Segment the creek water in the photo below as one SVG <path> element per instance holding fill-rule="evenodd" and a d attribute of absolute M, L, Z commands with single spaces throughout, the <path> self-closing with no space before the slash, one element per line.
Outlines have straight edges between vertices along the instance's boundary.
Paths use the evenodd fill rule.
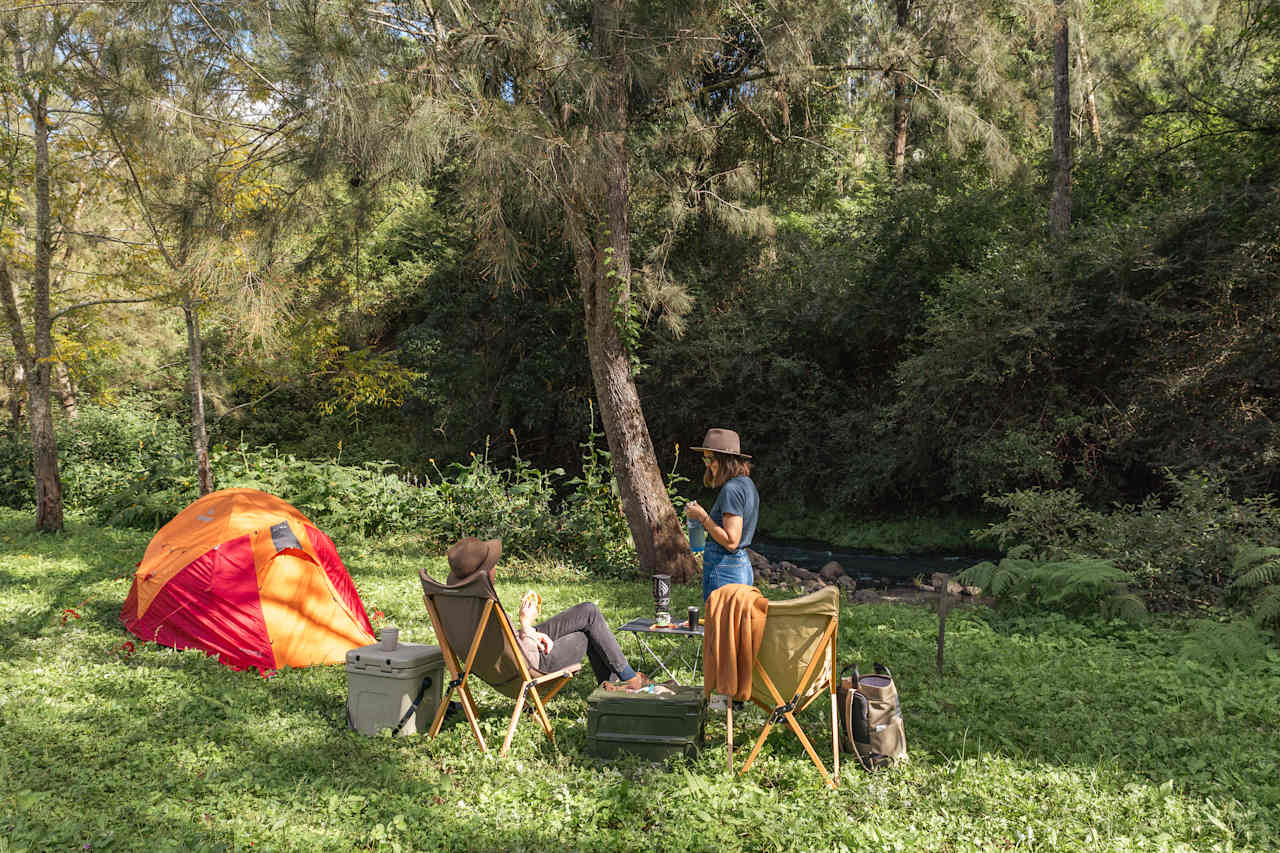
<path fill-rule="evenodd" d="M 844 549 L 819 542 L 800 540 L 789 540 L 757 537 L 749 547 L 773 563 L 785 561 L 815 572 L 829 561 L 837 561 L 849 576 L 855 578 L 861 587 L 883 587 L 904 585 L 917 576 L 924 576 L 926 582 L 934 572 L 958 573 L 990 557 L 974 555 L 926 554 L 900 556 Z"/>

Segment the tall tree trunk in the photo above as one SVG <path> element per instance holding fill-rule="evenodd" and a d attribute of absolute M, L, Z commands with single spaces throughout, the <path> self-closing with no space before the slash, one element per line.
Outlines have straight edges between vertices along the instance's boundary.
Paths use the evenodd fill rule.
<path fill-rule="evenodd" d="M 640 567 L 644 572 L 667 571 L 676 582 L 686 582 L 696 574 L 696 565 L 680 522 L 666 492 L 619 327 L 626 319 L 630 303 L 629 176 L 625 51 L 617 26 L 625 0 L 597 0 L 593 7 L 592 32 L 598 55 L 609 69 L 608 125 L 598 131 L 605 155 L 602 228 L 586 221 L 568 230 L 583 293 L 588 351 L 594 384 L 624 512 L 634 542 Z"/>
<path fill-rule="evenodd" d="M 32 271 L 32 342 L 28 344 L 8 266 L 0 263 L 0 293 L 13 342 L 13 347 L 27 379 L 27 403 L 28 419 L 31 423 L 31 454 L 36 476 L 36 529 L 51 534 L 63 529 L 63 482 L 58 472 L 58 440 L 54 433 L 54 408 L 52 404 L 52 338 L 49 308 L 49 256 L 52 243 L 49 204 L 49 116 L 46 112 L 44 92 L 31 92 L 27 100 L 36 147 L 36 248 L 35 267 Z M 19 63 L 19 77 L 23 70 Z"/>
<path fill-rule="evenodd" d="M 1077 35 L 1081 76 L 1081 84 L 1083 91 L 1083 103 L 1092 136 L 1097 147 L 1101 148 L 1102 143 L 1094 87 L 1085 40 L 1085 36 L 1082 25 L 1078 24 L 1077 29 Z"/>
<path fill-rule="evenodd" d="M 208 445 L 202 386 L 202 344 L 199 326 L 198 301 L 189 294 L 184 301 L 183 306 L 187 329 L 190 379 L 189 384 L 192 407 L 191 425 L 193 446 L 197 467 L 199 493 L 202 497 L 213 491 L 213 481 L 208 454 Z"/>
<path fill-rule="evenodd" d="M 54 378 L 56 382 L 55 389 L 67 418 L 75 421 L 78 417 L 78 404 L 77 397 L 71 376 L 65 362 L 59 360 L 54 363 Z"/>
<path fill-rule="evenodd" d="M 1054 0 L 1055 11 L 1054 34 L 1054 100 L 1053 131 L 1054 173 L 1053 191 L 1049 214 L 1050 235 L 1055 239 L 1064 239 L 1070 230 L 1071 193 L 1071 158 L 1070 125 L 1071 108 L 1069 80 L 1069 48 L 1067 7 L 1064 0 Z"/>
<path fill-rule="evenodd" d="M 26 372 L 22 361 L 18 360 L 13 363 L 12 371 L 6 371 L 5 379 L 8 391 L 7 405 L 9 410 L 11 433 L 16 436 L 21 426 L 21 420 L 24 396 L 27 392 L 25 376 Z M 6 289 L 10 286 L 6 281 L 3 285 Z"/>
<path fill-rule="evenodd" d="M 910 115 L 910 82 L 905 73 L 899 71 L 893 73 L 894 89 L 893 135 L 890 158 L 896 182 L 901 184 L 904 178 L 908 128 Z M 896 0 L 897 26 L 899 31 L 904 30 L 908 21 L 910 0 Z"/>
<path fill-rule="evenodd" d="M 35 91 L 29 102 L 32 118 L 35 153 L 35 187 L 36 227 L 33 275 L 33 326 L 34 364 L 28 366 L 29 408 L 36 482 L 36 529 L 46 532 L 61 531 L 64 524 L 57 446 L 52 417 L 52 344 L 50 302 L 50 265 L 52 242 L 52 228 L 50 207 L 49 130 L 46 96 L 42 91 Z"/>

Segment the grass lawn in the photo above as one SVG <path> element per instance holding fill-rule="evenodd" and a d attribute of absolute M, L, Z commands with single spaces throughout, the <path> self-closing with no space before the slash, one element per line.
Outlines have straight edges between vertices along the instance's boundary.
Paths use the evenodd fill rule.
<path fill-rule="evenodd" d="M 731 779 L 724 770 L 723 716 L 712 716 L 706 753 L 692 763 L 599 762 L 584 753 L 588 674 L 549 704 L 558 742 L 552 746 L 527 716 L 506 759 L 482 758 L 465 724 L 450 725 L 438 739 L 365 737 L 345 729 L 346 674 L 342 666 L 283 671 L 270 679 L 227 669 L 200 654 L 142 644 L 129 655 L 118 613 L 149 535 L 72 521 L 65 536 L 32 534 L 30 516 L 0 509 L 0 850 L 708 850 L 1280 850 L 1280 654 L 1263 652 L 1226 667 L 1206 652 L 1186 655 L 1187 625 L 1087 625 L 1050 615 L 1014 618 L 972 608 L 952 612 L 948 621 L 948 672 L 940 678 L 934 670 L 936 617 L 926 609 L 900 605 L 848 606 L 840 614 L 840 661 L 888 662 L 900 683 L 912 761 L 900 769 L 871 775 L 848 769 L 838 791 L 826 791 L 794 737 L 774 734 L 749 776 Z M 406 641 L 432 641 L 415 574 L 423 563 L 442 578 L 444 559 L 404 542 L 337 542 L 370 613 L 380 610 Z M 505 562 L 499 590 L 508 603 L 536 583 L 549 613 L 586 599 L 598 602 L 613 625 L 650 609 L 648 584 L 590 581 L 563 567 Z M 486 739 L 500 745 L 510 704 L 482 685 L 477 689 Z M 739 742 L 760 728 L 761 713 L 737 714 Z M 822 704 L 800 718 L 821 744 Z M 679 588 L 674 611 L 694 602 L 695 590 Z M 637 667 L 653 669 L 627 641 Z"/>

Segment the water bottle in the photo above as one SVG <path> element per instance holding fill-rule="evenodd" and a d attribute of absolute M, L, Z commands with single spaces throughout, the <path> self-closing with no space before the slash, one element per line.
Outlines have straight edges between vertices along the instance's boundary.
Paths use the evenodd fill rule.
<path fill-rule="evenodd" d="M 690 518 L 687 522 L 687 527 L 691 550 L 696 554 L 704 551 L 706 540 L 706 528 L 698 521 Z"/>

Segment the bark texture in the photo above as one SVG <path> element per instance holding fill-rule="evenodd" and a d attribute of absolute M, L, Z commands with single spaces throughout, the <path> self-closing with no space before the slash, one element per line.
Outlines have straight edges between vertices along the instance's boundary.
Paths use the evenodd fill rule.
<path fill-rule="evenodd" d="M 911 82 L 901 70 L 893 73 L 893 92 L 894 100 L 893 123 L 893 136 L 890 154 L 890 160 L 897 183 L 901 184 L 904 179 L 906 152 L 911 105 L 910 101 Z M 899 31 L 905 30 L 909 17 L 910 0 L 896 0 L 896 23 Z"/>
<path fill-rule="evenodd" d="M 14 361 L 11 370 L 6 370 L 5 378 L 8 394 L 7 406 L 9 411 L 10 429 L 16 436 L 21 424 L 23 404 L 27 394 L 26 375 L 25 367 L 21 361 Z"/>
<path fill-rule="evenodd" d="M 199 494 L 203 496 L 213 491 L 213 482 L 208 453 L 208 445 L 202 386 L 202 344 L 199 325 L 198 303 L 190 295 L 184 302 L 183 307 L 187 330 L 190 378 L 189 384 L 192 406 L 192 444 L 197 466 Z"/>
<path fill-rule="evenodd" d="M 1078 23 L 1077 30 L 1077 36 L 1084 110 L 1088 121 L 1090 132 L 1096 146 L 1101 148 L 1102 143 L 1099 118 L 1096 104 L 1095 91 L 1083 28 Z"/>
<path fill-rule="evenodd" d="M 1049 216 L 1050 233 L 1056 240 L 1065 238 L 1070 228 L 1072 158 L 1070 136 L 1071 108 L 1069 78 L 1069 34 L 1067 8 L 1064 0 L 1055 0 L 1054 45 L 1054 104 L 1053 127 L 1054 180 Z"/>
<path fill-rule="evenodd" d="M 60 360 L 54 363 L 55 370 L 54 375 L 56 382 L 56 392 L 61 402 L 64 411 L 68 419 L 75 421 L 78 417 L 78 400 L 73 380 L 65 362 Z"/>

